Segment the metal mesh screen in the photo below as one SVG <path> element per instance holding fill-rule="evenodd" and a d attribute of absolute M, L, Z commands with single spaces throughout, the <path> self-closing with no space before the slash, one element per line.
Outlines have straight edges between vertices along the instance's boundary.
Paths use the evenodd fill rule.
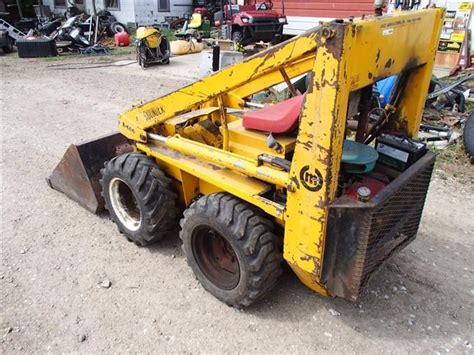
<path fill-rule="evenodd" d="M 332 294 L 351 300 L 356 300 L 362 288 L 381 264 L 396 252 L 405 246 L 416 237 L 430 181 L 435 159 L 434 154 L 428 153 L 397 178 L 368 203 L 362 203 L 346 197 L 342 197 L 334 202 L 329 208 L 329 221 L 322 275 L 321 280 Z"/>

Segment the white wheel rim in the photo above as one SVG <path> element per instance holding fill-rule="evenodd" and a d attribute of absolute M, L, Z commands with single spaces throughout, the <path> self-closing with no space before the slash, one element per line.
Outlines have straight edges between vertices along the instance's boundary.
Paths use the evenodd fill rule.
<path fill-rule="evenodd" d="M 112 207 L 116 216 L 123 225 L 130 231 L 136 231 L 140 228 L 142 221 L 142 215 L 136 199 L 128 185 L 118 177 L 112 179 L 109 185 L 109 195 Z"/>

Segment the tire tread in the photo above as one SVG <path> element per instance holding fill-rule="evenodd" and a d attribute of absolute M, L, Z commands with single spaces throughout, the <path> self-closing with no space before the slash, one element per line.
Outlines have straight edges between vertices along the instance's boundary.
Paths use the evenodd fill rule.
<path fill-rule="evenodd" d="M 191 236 L 185 225 L 196 216 L 204 216 L 209 219 L 215 219 L 219 225 L 229 231 L 227 238 L 233 238 L 235 243 L 244 256 L 243 262 L 247 264 L 250 271 L 247 284 L 244 292 L 229 299 L 223 299 L 215 295 L 228 305 L 238 308 L 246 307 L 265 296 L 276 284 L 278 279 L 282 272 L 281 264 L 282 260 L 281 248 L 283 243 L 274 233 L 274 224 L 250 205 L 233 196 L 226 193 L 217 193 L 205 196 L 194 202 L 184 213 L 184 217 L 180 222 L 181 228 L 180 237 L 183 241 L 183 249 L 186 253 L 185 244 L 190 243 Z M 195 262 L 193 256 L 187 253 L 188 263 L 192 266 Z M 200 280 L 204 287 L 209 291 L 212 291 L 206 287 L 206 282 Z"/>
<path fill-rule="evenodd" d="M 101 170 L 102 178 L 100 182 L 102 186 L 102 194 L 105 199 L 105 207 L 111 214 L 112 218 L 117 225 L 120 232 L 124 234 L 126 238 L 134 242 L 138 245 L 145 246 L 161 240 L 164 235 L 177 228 L 180 211 L 177 203 L 178 197 L 173 189 L 172 182 L 156 164 L 152 158 L 140 153 L 131 153 L 116 157 L 105 164 L 105 168 Z M 105 191 L 108 188 L 107 183 L 112 177 L 119 177 L 128 183 L 135 192 L 139 200 L 143 201 L 141 213 L 145 227 L 140 229 L 140 235 L 135 233 L 131 234 L 116 220 Z"/>

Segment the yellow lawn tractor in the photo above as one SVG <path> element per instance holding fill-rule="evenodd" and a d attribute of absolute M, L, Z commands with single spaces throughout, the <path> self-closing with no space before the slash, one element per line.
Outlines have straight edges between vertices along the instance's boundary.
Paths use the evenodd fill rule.
<path fill-rule="evenodd" d="M 355 301 L 369 278 L 382 263 L 416 237 L 435 158 L 416 138 L 429 85 L 444 13 L 442 9 L 424 10 L 329 22 L 183 88 L 123 113 L 118 120 L 120 133 L 79 145 L 72 145 L 49 179 L 49 183 L 95 213 L 105 206 L 121 233 L 129 240 L 141 246 L 156 242 L 178 227 L 189 265 L 205 289 L 224 303 L 237 307 L 247 306 L 271 291 L 281 272 L 281 264 L 284 259 L 304 284 L 321 294 Z M 253 100 L 254 95 L 280 84 L 287 85 L 290 98 L 263 108 Z M 374 85 L 383 78 L 395 78 L 393 90 L 383 106 Z M 301 93 L 292 83 L 306 74 L 307 91 Z"/>

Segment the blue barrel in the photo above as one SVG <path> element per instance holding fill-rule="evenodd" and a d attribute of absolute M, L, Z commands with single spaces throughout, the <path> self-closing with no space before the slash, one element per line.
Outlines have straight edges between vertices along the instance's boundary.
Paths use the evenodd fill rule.
<path fill-rule="evenodd" d="M 383 98 L 381 101 L 382 107 L 385 107 L 389 100 L 393 90 L 396 82 L 398 78 L 398 75 L 394 75 L 379 81 L 376 84 L 377 89 L 379 93 Z"/>

